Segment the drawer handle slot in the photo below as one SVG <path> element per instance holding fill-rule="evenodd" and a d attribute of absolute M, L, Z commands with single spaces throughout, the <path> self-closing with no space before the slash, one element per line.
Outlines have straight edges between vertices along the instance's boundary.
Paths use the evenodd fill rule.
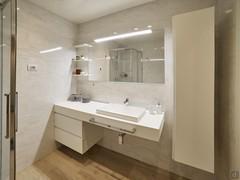
<path fill-rule="evenodd" d="M 108 124 L 102 123 L 96 121 L 95 118 L 91 118 L 90 120 L 89 118 L 89 122 L 96 124 L 98 124 L 102 126 L 104 126 L 108 128 L 117 129 L 115 130 L 127 133 L 134 134 L 136 132 L 136 128 L 131 129 L 133 130 L 128 130 L 120 128 L 118 128 Z"/>

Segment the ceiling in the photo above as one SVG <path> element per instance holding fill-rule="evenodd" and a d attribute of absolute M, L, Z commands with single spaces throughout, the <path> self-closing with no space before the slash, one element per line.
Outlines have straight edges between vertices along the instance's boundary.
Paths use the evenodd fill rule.
<path fill-rule="evenodd" d="M 114 13 L 133 7 L 150 2 L 155 0 L 29 0 L 33 3 L 43 8 L 64 18 L 70 21 L 78 24 L 96 19 L 100 17 Z"/>

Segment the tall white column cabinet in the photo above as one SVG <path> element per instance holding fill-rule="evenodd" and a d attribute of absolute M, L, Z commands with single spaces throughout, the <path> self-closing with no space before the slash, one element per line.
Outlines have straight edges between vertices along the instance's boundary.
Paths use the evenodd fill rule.
<path fill-rule="evenodd" d="M 214 173 L 214 81 L 215 43 L 215 19 L 214 7 L 204 9 L 184 14 L 173 16 L 173 33 L 174 47 L 175 69 L 175 121 L 173 131 L 173 159 L 178 162 L 197 168 L 213 173 Z"/>

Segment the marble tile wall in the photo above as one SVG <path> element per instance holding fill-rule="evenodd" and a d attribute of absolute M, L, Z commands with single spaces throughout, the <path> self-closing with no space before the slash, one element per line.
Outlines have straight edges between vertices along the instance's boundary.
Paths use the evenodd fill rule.
<path fill-rule="evenodd" d="M 145 106 L 159 102 L 163 103 L 166 113 L 166 120 L 161 139 L 158 143 L 147 141 L 126 135 L 125 144 L 123 145 L 118 145 L 117 140 L 117 133 L 107 130 L 104 132 L 104 138 L 99 144 L 104 147 L 147 163 L 170 171 L 194 180 L 210 180 L 214 179 L 214 176 L 205 172 L 177 163 L 172 160 L 172 127 L 174 119 L 174 67 L 172 53 L 172 44 L 171 19 L 173 15 L 208 7 L 215 5 L 215 0 L 180 0 L 182 1 L 174 0 L 169 1 L 159 0 L 158 1 L 100 18 L 96 20 L 79 25 L 78 34 L 79 43 L 90 42 L 95 38 L 105 36 L 111 34 L 116 31 L 120 32 L 127 28 L 131 28 L 136 27 L 143 28 L 150 24 L 155 28 L 161 29 L 165 29 L 165 84 L 141 84 L 131 83 L 101 82 L 89 83 L 79 81 L 77 85 L 77 89 L 79 93 L 85 93 L 90 95 L 92 99 L 118 103 L 122 103 L 127 96 L 130 100 L 130 104 Z"/>
<path fill-rule="evenodd" d="M 17 167 L 18 171 L 30 165 L 35 161 L 43 157 L 55 149 L 55 143 L 54 143 L 52 118 L 51 114 L 54 102 L 65 100 L 71 92 L 71 86 L 74 87 L 74 83 L 71 79 L 72 75 L 71 68 L 71 60 L 75 55 L 75 49 L 72 48 L 74 43 L 74 38 L 76 34 L 76 26 L 59 17 L 32 4 L 25 0 L 19 0 L 18 4 L 20 8 L 18 12 L 18 34 L 17 65 L 17 89 L 19 92 L 19 130 L 17 134 Z M 64 50 L 47 54 L 40 54 L 39 51 L 62 46 Z M 37 65 L 37 71 L 35 72 L 26 71 L 29 64 Z"/>

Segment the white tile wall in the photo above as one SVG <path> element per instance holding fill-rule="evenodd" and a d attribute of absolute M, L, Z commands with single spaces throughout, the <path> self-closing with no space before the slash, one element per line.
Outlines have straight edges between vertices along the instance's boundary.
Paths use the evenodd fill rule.
<path fill-rule="evenodd" d="M 53 105 L 56 101 L 66 100 L 71 92 L 71 85 L 74 91 L 74 82 L 71 81 L 71 60 L 75 55 L 75 49 L 72 48 L 74 43 L 74 37 L 76 34 L 76 26 L 62 19 L 57 16 L 37 7 L 26 0 L 19 0 L 20 11 L 18 11 L 18 32 L 17 67 L 17 88 L 19 92 L 19 130 L 17 134 L 17 169 L 20 170 L 30 165 L 35 161 L 51 152 L 55 149 L 55 145 L 53 137 L 53 124 L 51 116 Z M 64 50 L 47 54 L 40 54 L 38 51 L 62 46 Z M 38 68 L 36 72 L 31 72 L 27 71 L 27 64 L 35 64 Z"/>

